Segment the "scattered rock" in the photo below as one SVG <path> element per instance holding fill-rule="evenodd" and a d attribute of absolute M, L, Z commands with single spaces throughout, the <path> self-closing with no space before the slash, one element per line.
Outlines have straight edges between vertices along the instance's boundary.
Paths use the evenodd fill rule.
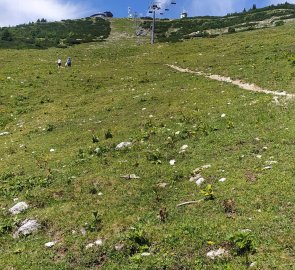
<path fill-rule="evenodd" d="M 256 266 L 257 264 L 257 262 L 252 262 L 249 267 L 252 268 Z"/>
<path fill-rule="evenodd" d="M 11 133 L 7 132 L 1 132 L 0 135 L 1 136 L 9 135 Z"/>
<path fill-rule="evenodd" d="M 212 167 L 211 166 L 211 164 L 207 164 L 205 165 L 204 165 L 200 168 L 205 169 Z"/>
<path fill-rule="evenodd" d="M 95 241 L 95 242 L 87 244 L 85 248 L 87 249 L 91 248 L 95 246 L 102 246 L 103 244 L 103 243 L 102 239 L 99 239 Z"/>
<path fill-rule="evenodd" d="M 98 147 L 94 149 L 94 153 L 98 154 L 101 153 L 101 148 Z"/>
<path fill-rule="evenodd" d="M 10 207 L 9 212 L 13 215 L 14 215 L 18 214 L 24 211 L 30 207 L 24 202 L 20 202 L 18 203 L 11 208 Z"/>
<path fill-rule="evenodd" d="M 44 246 L 48 248 L 50 248 L 54 246 L 57 242 L 58 241 L 54 241 L 50 242 L 45 243 L 45 245 Z"/>
<path fill-rule="evenodd" d="M 184 145 L 179 149 L 183 151 L 187 149 L 188 147 L 188 145 Z"/>
<path fill-rule="evenodd" d="M 223 113 L 221 116 L 221 118 L 223 118 L 227 115 Z"/>
<path fill-rule="evenodd" d="M 99 239 L 97 240 L 93 243 L 97 246 L 102 246 L 103 244 L 103 243 L 102 239 Z"/>
<path fill-rule="evenodd" d="M 180 152 L 180 154 L 185 152 L 187 150 L 188 146 L 189 145 L 183 145 L 180 149 L 179 154 Z"/>
<path fill-rule="evenodd" d="M 276 164 L 279 162 L 272 160 L 264 162 L 268 165 Z"/>
<path fill-rule="evenodd" d="M 249 233 L 253 231 L 250 229 L 241 229 L 243 230 L 239 230 L 243 233 Z"/>
<path fill-rule="evenodd" d="M 14 238 L 19 238 L 20 235 L 28 235 L 38 230 L 38 229 L 40 225 L 37 221 L 38 220 L 31 220 L 27 219 L 22 222 L 20 227 L 18 229 L 13 235 Z"/>
<path fill-rule="evenodd" d="M 219 179 L 219 182 L 225 182 L 226 180 L 226 178 L 223 178 Z"/>
<path fill-rule="evenodd" d="M 53 149 L 50 149 L 50 152 L 55 152 L 55 149 L 51 148 Z"/>
<path fill-rule="evenodd" d="M 146 257 L 151 255 L 152 254 L 148 252 L 144 252 L 140 254 L 142 255 L 140 256 Z"/>
<path fill-rule="evenodd" d="M 86 230 L 83 226 L 80 230 L 81 233 L 84 237 L 87 233 Z"/>
<path fill-rule="evenodd" d="M 131 147 L 132 145 L 132 143 L 130 142 L 123 142 L 119 143 L 116 147 L 115 150 L 121 150 L 125 148 Z"/>
<path fill-rule="evenodd" d="M 121 251 L 125 246 L 123 243 L 119 243 L 115 245 L 115 250 L 117 251 Z"/>
<path fill-rule="evenodd" d="M 202 183 L 205 182 L 205 179 L 201 177 L 202 178 L 199 178 L 196 182 L 197 185 L 200 186 L 201 186 Z"/>
<path fill-rule="evenodd" d="M 209 258 L 214 260 L 214 259 L 223 257 L 228 255 L 228 251 L 222 248 L 217 249 L 219 250 L 212 250 L 210 251 L 206 254 Z"/>
<path fill-rule="evenodd" d="M 130 179 L 140 179 L 140 177 L 139 177 L 134 174 L 129 174 L 121 176 L 121 178 Z"/>
<path fill-rule="evenodd" d="M 164 187 L 168 186 L 168 183 L 163 183 L 165 182 L 157 184 L 157 186 L 161 188 L 166 188 Z"/>
<path fill-rule="evenodd" d="M 171 166 L 174 166 L 176 162 L 176 160 L 172 159 L 174 160 L 170 160 L 169 163 Z"/>
<path fill-rule="evenodd" d="M 85 248 L 88 249 L 94 247 L 94 243 L 91 243 L 87 244 Z"/>
<path fill-rule="evenodd" d="M 189 180 L 191 182 L 195 182 L 198 186 L 202 186 L 200 185 L 206 180 L 200 175 L 202 174 L 196 174 L 192 176 Z"/>

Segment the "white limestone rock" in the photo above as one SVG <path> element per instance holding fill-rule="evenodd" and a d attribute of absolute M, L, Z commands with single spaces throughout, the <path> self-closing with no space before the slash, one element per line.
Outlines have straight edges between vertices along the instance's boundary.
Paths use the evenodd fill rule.
<path fill-rule="evenodd" d="M 18 203 L 11 208 L 10 207 L 9 212 L 13 215 L 19 214 L 20 213 L 24 211 L 29 208 L 28 204 L 24 202 L 20 202 Z"/>
<path fill-rule="evenodd" d="M 23 235 L 24 236 L 28 235 L 36 231 L 37 231 L 40 226 L 40 225 L 37 220 L 33 220 L 27 219 L 21 223 L 21 225 L 13 235 L 14 238 L 18 238 Z"/>
<path fill-rule="evenodd" d="M 228 255 L 228 251 L 223 248 L 219 248 L 218 250 L 212 250 L 207 253 L 206 256 L 213 260 L 217 258 L 220 258 Z"/>
<path fill-rule="evenodd" d="M 115 150 L 120 150 L 131 147 L 132 145 L 132 143 L 130 142 L 123 142 L 119 143 L 116 147 Z"/>

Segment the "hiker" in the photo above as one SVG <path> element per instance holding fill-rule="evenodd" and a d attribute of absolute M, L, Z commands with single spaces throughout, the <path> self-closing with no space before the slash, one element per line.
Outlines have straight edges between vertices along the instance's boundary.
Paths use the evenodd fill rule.
<path fill-rule="evenodd" d="M 57 62 L 57 67 L 60 68 L 61 68 L 62 63 L 61 59 L 58 59 Z"/>
<path fill-rule="evenodd" d="M 70 67 L 71 67 L 71 58 L 69 57 L 68 56 L 65 66 Z"/>

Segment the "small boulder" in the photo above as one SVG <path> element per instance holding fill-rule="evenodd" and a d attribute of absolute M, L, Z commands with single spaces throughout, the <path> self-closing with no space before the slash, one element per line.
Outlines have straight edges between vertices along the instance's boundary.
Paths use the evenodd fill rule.
<path fill-rule="evenodd" d="M 213 260 L 217 258 L 220 258 L 228 255 L 228 251 L 223 248 L 219 248 L 218 250 L 212 250 L 207 253 L 206 256 Z"/>
<path fill-rule="evenodd" d="M 140 179 L 140 177 L 139 177 L 134 174 L 129 174 L 125 175 L 122 175 L 121 178 L 130 179 Z"/>
<path fill-rule="evenodd" d="M 102 239 L 99 239 L 97 240 L 93 243 L 97 246 L 102 246 L 103 244 L 103 243 Z"/>
<path fill-rule="evenodd" d="M 130 142 L 122 142 L 120 143 L 116 146 L 115 150 L 121 150 L 125 148 L 128 148 L 132 146 L 132 143 Z"/>
<path fill-rule="evenodd" d="M 170 160 L 169 163 L 171 166 L 174 166 L 176 162 L 176 160 L 172 159 L 174 160 Z"/>
<path fill-rule="evenodd" d="M 201 186 L 204 181 L 205 183 L 205 179 L 200 175 L 202 174 L 196 174 L 189 179 L 190 182 L 194 182 L 199 186 Z"/>
<path fill-rule="evenodd" d="M 157 184 L 158 187 L 163 188 L 164 188 L 170 184 L 164 182 L 162 183 Z"/>
<path fill-rule="evenodd" d="M 48 242 L 44 244 L 45 247 L 50 248 L 54 246 L 57 242 L 58 241 L 51 241 L 53 242 Z"/>
<path fill-rule="evenodd" d="M 19 238 L 19 236 L 23 235 L 25 236 L 30 234 L 36 231 L 37 231 L 40 226 L 40 225 L 37 220 L 33 220 L 27 219 L 21 223 L 21 225 L 13 235 L 14 238 Z"/>
<path fill-rule="evenodd" d="M 180 153 L 185 153 L 188 147 L 188 145 L 183 145 L 180 149 L 179 153 L 182 154 Z"/>
<path fill-rule="evenodd" d="M 11 208 L 10 207 L 9 212 L 13 215 L 14 215 L 18 214 L 24 211 L 30 207 L 24 202 L 20 202 L 18 203 Z"/>

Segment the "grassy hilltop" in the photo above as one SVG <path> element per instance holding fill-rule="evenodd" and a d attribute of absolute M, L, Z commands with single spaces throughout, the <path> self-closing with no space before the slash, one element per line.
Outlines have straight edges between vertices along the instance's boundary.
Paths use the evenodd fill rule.
<path fill-rule="evenodd" d="M 173 70 L 167 64 L 235 78 L 269 89 L 295 93 L 294 83 L 295 27 L 294 21 L 274 28 L 220 36 L 213 39 L 195 39 L 177 43 L 157 43 L 153 47 L 139 37 L 132 38 L 132 21 L 113 19 L 112 32 L 107 42 L 81 44 L 66 49 L 52 48 L 45 50 L 1 50 L 0 91 L 0 269 L 43 270 L 56 269 L 148 269 L 152 270 L 205 269 L 246 269 L 251 263 L 251 269 L 294 269 L 294 259 L 294 156 L 295 108 L 294 99 L 246 91 L 227 83 Z M 13 239 L 13 235 L 25 219 L 35 219 L 39 225 L 38 230 L 30 235 Z M 15 217 L 7 210 L 19 201 L 25 201 L 30 207 Z M 59 56 L 64 60 L 69 55 L 73 60 L 73 67 L 57 69 L 55 62 Z M 222 248 L 226 254 L 212 260 L 206 253 Z M 115 149 L 120 142 L 129 142 L 132 146 L 119 150 Z M 205 181 L 199 186 L 189 179 L 193 178 Z M 194 204 L 176 206 L 186 201 L 198 201 Z M 56 240 L 55 244 L 51 249 L 43 245 Z"/>

